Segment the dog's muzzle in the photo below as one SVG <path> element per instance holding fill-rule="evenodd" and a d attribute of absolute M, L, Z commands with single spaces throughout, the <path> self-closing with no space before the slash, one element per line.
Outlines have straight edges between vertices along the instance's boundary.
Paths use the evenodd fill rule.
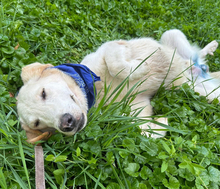
<path fill-rule="evenodd" d="M 85 122 L 85 118 L 83 112 L 79 120 L 78 121 L 75 117 L 68 113 L 66 113 L 61 117 L 59 129 L 63 132 L 70 132 L 74 130 L 75 132 L 73 133 L 80 131 L 82 129 Z"/>

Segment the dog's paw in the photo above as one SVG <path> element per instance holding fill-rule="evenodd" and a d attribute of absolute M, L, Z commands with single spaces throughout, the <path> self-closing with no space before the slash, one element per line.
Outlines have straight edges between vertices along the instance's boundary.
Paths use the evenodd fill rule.
<path fill-rule="evenodd" d="M 148 122 L 150 123 L 148 123 L 139 127 L 141 127 L 142 130 L 143 128 L 142 135 L 144 135 L 148 137 L 157 138 L 161 138 L 165 136 L 166 135 L 166 131 L 164 131 L 165 128 L 161 126 L 156 123 Z M 168 119 L 166 118 L 157 118 L 159 119 L 155 119 L 155 121 L 161 123 L 165 125 L 168 125 Z M 154 133 L 150 133 L 148 132 L 143 130 L 148 130 L 150 128 L 153 132 Z"/>
<path fill-rule="evenodd" d="M 203 53 L 205 57 L 207 54 L 214 55 L 213 53 L 215 52 L 218 46 L 218 42 L 215 40 L 211 42 L 202 49 L 202 53 Z"/>

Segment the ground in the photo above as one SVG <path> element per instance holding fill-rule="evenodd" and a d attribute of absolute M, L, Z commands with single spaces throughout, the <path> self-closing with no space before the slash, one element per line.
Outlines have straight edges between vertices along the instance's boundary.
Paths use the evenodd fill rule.
<path fill-rule="evenodd" d="M 0 177 L 0 188 L 34 188 L 34 147 L 25 141 L 25 135 L 20 126 L 16 112 L 16 101 L 14 97 L 22 84 L 19 76 L 21 67 L 35 61 L 54 64 L 55 65 L 68 62 L 79 63 L 85 55 L 93 51 L 104 42 L 116 39 L 129 39 L 147 36 L 159 39 L 164 31 L 174 28 L 182 30 L 187 36 L 190 41 L 203 47 L 212 40 L 219 40 L 219 24 L 220 16 L 218 9 L 220 2 L 212 0 L 208 1 L 203 0 L 167 1 L 126 1 L 89 0 L 85 1 L 57 0 L 52 1 L 18 0 L 7 1 L 3 0 L 0 4 L 0 63 L 1 67 L 0 76 L 0 99 L 1 104 L 0 117 Z M 129 100 L 104 106 L 105 98 L 99 107 L 91 109 L 88 115 L 89 123 L 86 129 L 73 137 L 65 137 L 61 134 L 54 135 L 47 143 L 43 144 L 45 159 L 45 169 L 47 181 L 47 188 L 100 188 L 169 188 L 173 189 L 182 188 L 210 188 L 219 188 L 220 169 L 219 154 L 220 147 L 219 124 L 220 113 L 217 99 L 209 104 L 206 99 L 193 92 L 186 84 L 179 89 L 171 88 L 171 90 L 161 89 L 155 97 L 152 104 L 155 108 L 155 115 L 165 115 L 169 118 L 170 124 L 168 135 L 163 139 L 151 139 L 142 136 L 138 126 L 143 120 L 136 118 L 136 114 L 130 115 Z M 211 71 L 220 71 L 219 48 L 213 57 L 209 57 L 208 62 Z M 125 82 L 121 87 L 126 86 Z"/>

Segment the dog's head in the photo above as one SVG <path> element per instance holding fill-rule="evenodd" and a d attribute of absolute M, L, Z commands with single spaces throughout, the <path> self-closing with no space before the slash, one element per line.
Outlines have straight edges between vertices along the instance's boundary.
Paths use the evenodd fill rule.
<path fill-rule="evenodd" d="M 42 131 L 46 130 L 55 129 L 62 133 L 68 135 L 72 135 L 84 128 L 87 122 L 87 116 L 86 116 L 88 108 L 86 98 L 80 88 L 72 78 L 65 74 L 61 71 L 48 64 L 34 63 L 26 66 L 22 69 L 21 77 L 24 84 L 20 90 L 17 99 L 17 109 L 20 119 L 22 126 L 26 131 L 31 130 L 38 130 Z"/>

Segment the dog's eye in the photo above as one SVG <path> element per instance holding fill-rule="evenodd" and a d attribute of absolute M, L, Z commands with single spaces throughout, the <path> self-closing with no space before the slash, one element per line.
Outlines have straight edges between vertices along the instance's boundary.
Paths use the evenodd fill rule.
<path fill-rule="evenodd" d="M 72 95 L 70 95 L 71 99 L 75 102 L 74 96 Z"/>
<path fill-rule="evenodd" d="M 39 118 L 37 121 L 36 119 L 34 126 L 37 127 L 39 126 L 40 122 Z"/>
<path fill-rule="evenodd" d="M 43 99 L 46 99 L 46 93 L 44 87 L 41 95 Z"/>

